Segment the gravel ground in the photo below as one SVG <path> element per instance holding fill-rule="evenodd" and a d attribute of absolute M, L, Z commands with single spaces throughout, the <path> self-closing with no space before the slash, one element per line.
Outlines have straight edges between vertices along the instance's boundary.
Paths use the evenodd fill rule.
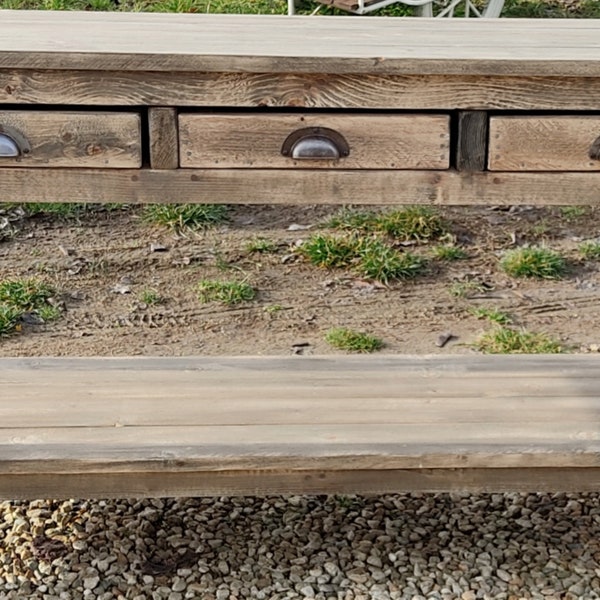
<path fill-rule="evenodd" d="M 128 500 L 0 502 L 0 599 L 41 599 L 214 600 L 312 598 L 324 600 L 474 600 L 479 599 L 512 600 L 528 599 L 567 600 L 600 598 L 600 494 L 494 494 L 488 495 L 408 494 L 370 498 L 350 496 Z"/>

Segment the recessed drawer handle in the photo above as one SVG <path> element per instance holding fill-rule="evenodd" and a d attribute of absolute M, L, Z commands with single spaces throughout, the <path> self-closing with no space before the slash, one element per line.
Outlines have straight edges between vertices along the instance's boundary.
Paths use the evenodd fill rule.
<path fill-rule="evenodd" d="M 13 128 L 8 126 L 4 126 L 0 124 L 0 158 L 15 158 L 20 156 L 29 154 L 31 150 L 30 145 L 26 138 L 19 132 Z"/>
<path fill-rule="evenodd" d="M 332 129 L 320 127 L 312 127 L 298 130 L 289 135 L 283 143 L 281 151 L 282 155 L 299 160 L 336 160 L 349 155 L 349 146 L 344 137 L 339 133 Z"/>
<path fill-rule="evenodd" d="M 592 144 L 588 153 L 590 158 L 594 160 L 600 160 L 600 135 Z"/>

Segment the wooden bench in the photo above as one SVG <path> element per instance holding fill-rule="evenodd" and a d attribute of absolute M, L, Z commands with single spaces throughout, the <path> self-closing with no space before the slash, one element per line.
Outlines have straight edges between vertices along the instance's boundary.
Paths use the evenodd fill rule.
<path fill-rule="evenodd" d="M 0 188 L 4 202 L 149 202 L 397 204 L 593 204 L 600 201 L 600 21 L 369 19 L 3 11 L 0 16 Z M 0 496 L 4 498 L 216 494 L 383 492 L 410 490 L 599 490 L 598 454 L 600 394 L 597 356 L 493 357 L 444 357 L 99 359 L 0 359 Z"/>
<path fill-rule="evenodd" d="M 0 498 L 216 495 L 283 493 L 384 493 L 404 491 L 600 490 L 600 373 L 597 356 L 557 356 L 365 357 L 16 359 L 0 359 Z"/>

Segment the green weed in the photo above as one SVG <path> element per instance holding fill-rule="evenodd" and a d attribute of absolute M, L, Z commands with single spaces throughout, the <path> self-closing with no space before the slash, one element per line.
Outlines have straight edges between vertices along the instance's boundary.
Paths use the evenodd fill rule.
<path fill-rule="evenodd" d="M 150 288 L 145 288 L 140 294 L 140 302 L 148 306 L 153 306 L 158 305 L 164 302 L 164 298 L 159 294 L 157 290 Z"/>
<path fill-rule="evenodd" d="M 359 237 L 344 235 L 314 234 L 298 248 L 298 252 L 307 258 L 311 264 L 319 267 L 330 268 L 346 268 L 352 265 L 360 254 L 361 241 Z"/>
<path fill-rule="evenodd" d="M 400 252 L 376 239 L 365 239 L 360 247 L 357 270 L 362 276 L 388 284 L 391 280 L 411 279 L 421 274 L 425 271 L 425 261 L 421 257 L 409 252 Z"/>
<path fill-rule="evenodd" d="M 471 313 L 479 319 L 484 319 L 500 325 L 508 325 L 512 322 L 512 318 L 506 313 L 495 308 L 475 308 L 471 310 Z"/>
<path fill-rule="evenodd" d="M 261 237 L 257 237 L 246 242 L 245 247 L 246 252 L 251 253 L 276 253 L 278 246 L 273 240 Z"/>
<path fill-rule="evenodd" d="M 325 335 L 326 342 L 337 349 L 350 352 L 367 353 L 373 352 L 382 348 L 384 343 L 379 339 L 369 334 L 355 331 L 345 328 L 335 328 L 328 331 Z"/>
<path fill-rule="evenodd" d="M 449 261 L 460 260 L 468 258 L 468 254 L 461 248 L 457 246 L 451 245 L 439 245 L 431 248 L 431 253 L 434 258 L 438 260 L 445 261 Z"/>
<path fill-rule="evenodd" d="M 542 278 L 540 279 L 558 279 L 565 275 L 566 271 L 566 261 L 559 253 L 548 248 L 542 247 L 523 247 L 506 252 L 500 263 L 501 268 L 509 275 L 513 277 Z"/>
<path fill-rule="evenodd" d="M 146 222 L 167 227 L 174 230 L 196 230 L 216 226 L 227 221 L 229 209 L 227 205 L 201 204 L 151 204 L 144 207 L 143 217 Z"/>
<path fill-rule="evenodd" d="M 476 281 L 466 281 L 464 282 L 456 282 L 451 285 L 449 292 L 453 297 L 460 298 L 468 298 L 471 296 L 481 294 L 486 292 L 489 289 L 481 283 Z"/>
<path fill-rule="evenodd" d="M 204 303 L 211 302 L 220 302 L 224 304 L 231 305 L 253 300 L 256 295 L 256 290 L 251 286 L 245 282 L 229 281 L 203 280 L 198 284 L 198 293 L 200 301 Z"/>
<path fill-rule="evenodd" d="M 579 247 L 579 251 L 583 258 L 587 260 L 600 260 L 600 242 L 590 241 L 582 243 Z"/>
<path fill-rule="evenodd" d="M 564 352 L 560 342 L 542 333 L 535 333 L 524 330 L 519 330 L 503 327 L 499 327 L 485 333 L 475 342 L 474 347 L 481 352 L 488 354 L 554 354 Z"/>
<path fill-rule="evenodd" d="M 583 206 L 563 206 L 559 208 L 561 215 L 567 222 L 572 222 L 581 218 L 587 214 L 587 207 Z"/>

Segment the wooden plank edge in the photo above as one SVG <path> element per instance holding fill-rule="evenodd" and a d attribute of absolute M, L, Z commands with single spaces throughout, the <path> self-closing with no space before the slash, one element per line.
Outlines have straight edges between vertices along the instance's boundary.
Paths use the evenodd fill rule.
<path fill-rule="evenodd" d="M 169 170 L 133 169 L 55 169 L 1 168 L 0 173 L 2 184 L 2 201 L 17 203 L 29 202 L 148 203 L 291 204 L 356 204 L 497 205 L 546 205 L 595 204 L 600 202 L 600 173 L 548 172 L 538 173 L 507 173 L 503 172 L 461 173 L 453 171 L 349 170 L 286 170 L 220 169 L 208 170 L 184 169 Z M 70 190 L 68 198 L 63 190 Z"/>
<path fill-rule="evenodd" d="M 28 500 L 42 498 L 62 499 L 73 498 L 128 498 L 213 496 L 260 496 L 278 494 L 387 494 L 411 492 L 461 492 L 480 493 L 505 492 L 591 492 L 600 490 L 600 468 L 570 469 L 558 468 L 540 469 L 467 469 L 339 471 L 335 472 L 309 471 L 291 473 L 283 471 L 279 472 L 161 473 L 130 472 L 116 476 L 112 474 L 78 474 L 0 475 L 0 500 Z"/>

